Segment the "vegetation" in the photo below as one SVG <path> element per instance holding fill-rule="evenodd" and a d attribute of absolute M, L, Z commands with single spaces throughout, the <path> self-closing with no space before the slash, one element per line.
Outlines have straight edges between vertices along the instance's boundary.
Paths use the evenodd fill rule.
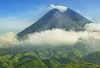
<path fill-rule="evenodd" d="M 76 46 L 75 48 L 71 46 L 55 46 L 57 47 L 53 46 L 55 47 L 47 46 L 49 47 L 43 46 L 33 46 L 25 47 L 27 46 L 21 47 L 21 46 L 19 47 L 15 47 L 5 48 L 1 48 L 0 51 L 0 68 L 100 68 L 100 66 L 95 64 L 99 64 L 100 64 L 100 59 L 99 61 L 100 56 L 100 52 L 94 52 L 87 55 L 85 54 L 80 50 L 76 49 Z M 93 62 L 94 64 L 92 64 Z"/>
<path fill-rule="evenodd" d="M 84 57 L 85 61 L 90 62 L 95 64 L 99 64 L 100 66 L 100 51 L 95 51 L 97 52 L 93 52 Z"/>
<path fill-rule="evenodd" d="M 57 67 L 60 68 L 100 68 L 100 66 L 95 64 L 84 62 L 73 62 L 69 64 L 63 64 Z"/>

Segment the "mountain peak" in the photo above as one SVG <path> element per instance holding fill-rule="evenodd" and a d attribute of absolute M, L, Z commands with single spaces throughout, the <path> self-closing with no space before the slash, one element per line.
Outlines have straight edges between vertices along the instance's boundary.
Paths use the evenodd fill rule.
<path fill-rule="evenodd" d="M 60 12 L 60 10 L 55 8 L 51 10 L 47 13 L 35 23 L 24 30 L 18 34 L 18 37 L 22 37 L 32 33 L 34 32 L 38 32 L 42 31 L 49 30 L 57 28 L 60 29 L 64 29 L 68 31 L 69 30 L 71 30 L 80 31 L 85 29 L 83 27 L 86 25 L 84 24 L 91 23 L 91 21 L 90 21 L 81 15 L 74 11 L 68 8 L 67 11 L 63 12 Z"/>
<path fill-rule="evenodd" d="M 67 11 L 68 7 L 59 5 L 50 4 L 50 8 L 53 9 L 57 9 L 61 11 L 62 12 L 63 12 Z"/>

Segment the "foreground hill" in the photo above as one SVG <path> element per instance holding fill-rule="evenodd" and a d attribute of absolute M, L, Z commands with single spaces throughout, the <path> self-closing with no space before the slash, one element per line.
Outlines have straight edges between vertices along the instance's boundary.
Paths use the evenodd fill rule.
<path fill-rule="evenodd" d="M 0 48 L 0 68 L 41 68 L 39 67 L 44 68 L 100 68 L 100 66 L 99 65 L 95 65 L 98 64 L 100 64 L 100 59 L 99 61 L 100 55 L 99 56 L 100 52 L 94 52 L 87 55 L 83 52 L 77 49 L 75 48 L 77 47 L 73 48 L 72 46 L 54 46 L 56 47 L 48 46 L 49 47 L 45 46 L 32 46 L 26 47 L 28 46 L 21 46 L 23 47 L 19 46 L 19 48 L 17 45 L 16 47 L 2 48 Z M 90 64 L 93 63 L 94 63 L 94 64 Z"/>
<path fill-rule="evenodd" d="M 62 65 L 58 66 L 58 68 L 100 68 L 100 66 L 95 64 L 84 62 L 71 62 L 73 63 Z"/>
<path fill-rule="evenodd" d="M 0 57 L 0 68 L 41 68 L 39 67 L 44 68 L 100 68 L 100 66 L 95 64 L 84 62 L 78 61 L 78 58 L 76 61 L 76 59 L 72 61 L 69 61 L 68 63 L 68 58 L 64 58 L 66 59 L 64 61 L 63 58 L 60 58 L 60 61 L 56 59 L 50 59 L 52 58 L 46 59 L 41 59 L 33 52 L 29 52 L 25 53 L 21 53 L 13 54 L 9 54 L 1 56 Z M 62 63 L 63 62 L 65 63 Z"/>
<path fill-rule="evenodd" d="M 87 57 L 86 55 L 84 59 L 88 62 L 94 63 L 95 64 L 99 64 L 100 66 L 100 51 L 95 51 L 97 52 L 93 52 L 87 55 Z"/>

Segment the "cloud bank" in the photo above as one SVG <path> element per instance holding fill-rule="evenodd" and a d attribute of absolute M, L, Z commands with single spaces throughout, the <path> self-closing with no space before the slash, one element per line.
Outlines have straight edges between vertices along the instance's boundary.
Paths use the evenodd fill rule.
<path fill-rule="evenodd" d="M 57 29 L 42 31 L 43 32 L 34 33 L 27 36 L 29 37 L 25 40 L 21 41 L 17 40 L 16 35 L 15 33 L 11 32 L 6 34 L 0 35 L 0 47 L 12 46 L 23 45 L 34 45 L 32 46 L 39 45 L 49 45 L 53 46 L 66 45 L 73 45 L 79 42 L 83 42 L 91 44 L 92 48 L 93 46 L 97 47 L 95 46 L 100 46 L 100 31 L 99 22 L 98 24 L 96 23 L 90 23 L 92 24 L 88 24 L 83 28 L 87 28 L 86 29 L 85 31 L 78 31 L 80 32 L 72 31 L 66 31 L 61 29 Z"/>
<path fill-rule="evenodd" d="M 13 32 L 8 32 L 8 33 L 0 35 L 0 47 L 4 47 L 9 46 L 16 44 L 18 44 L 18 39 L 17 41 L 16 34 Z"/>
<path fill-rule="evenodd" d="M 86 30 L 90 31 L 94 31 L 99 32 L 100 30 L 100 23 L 89 23 L 91 24 L 86 24 L 85 29 L 86 27 Z"/>

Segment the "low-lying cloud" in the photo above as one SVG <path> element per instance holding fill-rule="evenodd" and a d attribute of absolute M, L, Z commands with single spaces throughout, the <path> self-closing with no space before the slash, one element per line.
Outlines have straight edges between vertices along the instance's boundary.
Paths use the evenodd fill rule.
<path fill-rule="evenodd" d="M 61 29 L 57 29 L 42 31 L 43 32 L 34 33 L 27 36 L 29 37 L 25 40 L 21 41 L 17 40 L 16 35 L 15 33 L 11 32 L 6 34 L 0 35 L 0 47 L 12 46 L 19 45 L 34 45 L 32 46 L 39 45 L 49 45 L 53 46 L 64 45 L 73 45 L 79 42 L 83 42 L 93 44 L 90 46 L 94 45 L 95 47 L 95 45 L 99 46 L 100 38 L 100 32 L 99 23 L 97 27 L 97 24 L 88 24 L 85 26 L 86 30 L 87 31 L 78 31 L 80 32 L 72 31 L 66 31 Z"/>
<path fill-rule="evenodd" d="M 85 30 L 92 31 L 96 31 L 96 32 L 100 31 L 100 23 L 89 23 L 91 24 L 86 24 L 85 28 L 87 29 Z"/>
<path fill-rule="evenodd" d="M 8 32 L 8 33 L 0 35 L 0 47 L 4 47 L 9 46 L 13 44 L 17 44 L 18 42 L 17 38 L 15 36 L 17 35 L 13 32 Z"/>

